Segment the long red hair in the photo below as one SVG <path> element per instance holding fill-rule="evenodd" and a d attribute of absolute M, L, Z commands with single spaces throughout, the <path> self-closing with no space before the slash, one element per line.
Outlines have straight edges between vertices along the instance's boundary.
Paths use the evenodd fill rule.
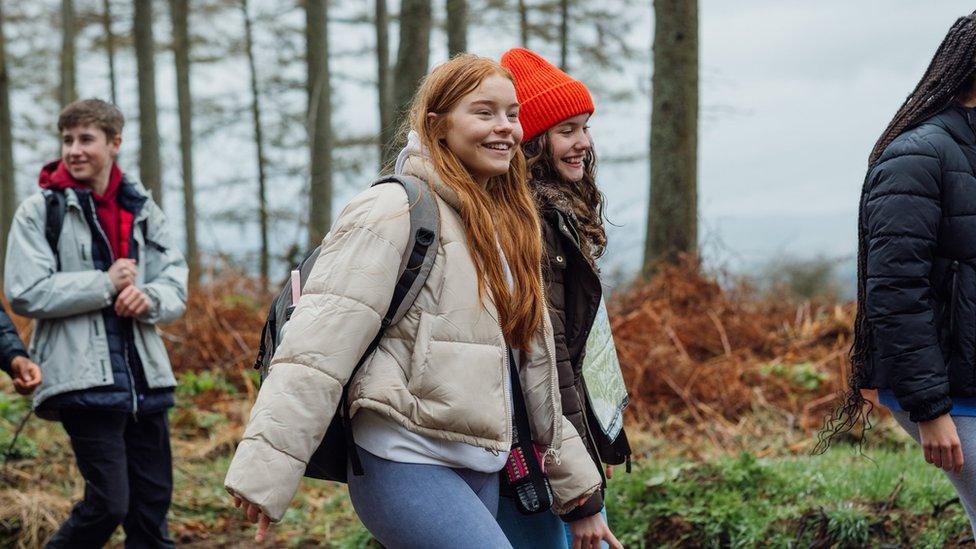
<path fill-rule="evenodd" d="M 469 54 L 461 54 L 434 69 L 424 80 L 414 98 L 410 112 L 410 127 L 419 135 L 421 143 L 428 151 L 434 170 L 444 183 L 458 194 L 460 205 L 460 215 L 465 226 L 467 243 L 476 269 L 479 294 L 483 299 L 485 287 L 489 289 L 499 315 L 499 319 L 507 344 L 528 351 L 533 334 L 541 322 L 544 309 L 541 281 L 541 234 L 536 207 L 526 182 L 526 160 L 519 146 L 507 172 L 490 178 L 484 187 L 477 183 L 455 154 L 447 147 L 445 137 L 450 130 L 447 114 L 468 94 L 472 92 L 488 77 L 496 75 L 512 80 L 509 71 L 493 60 Z M 498 250 L 499 244 L 504 252 L 514 283 L 511 291 Z M 429 117 L 429 112 L 440 116 Z"/>

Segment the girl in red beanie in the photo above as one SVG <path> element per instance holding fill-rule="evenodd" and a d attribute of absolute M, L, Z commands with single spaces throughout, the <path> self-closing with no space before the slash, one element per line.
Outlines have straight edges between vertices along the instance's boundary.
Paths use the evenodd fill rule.
<path fill-rule="evenodd" d="M 524 132 L 523 149 L 526 156 L 529 184 L 541 216 L 545 254 L 546 294 L 554 330 L 562 412 L 577 429 L 597 467 L 603 471 L 602 463 L 612 464 L 629 463 L 630 449 L 622 424 L 622 411 L 628 400 L 612 343 L 596 261 L 606 248 L 606 237 L 602 221 L 603 197 L 595 183 L 596 157 L 593 151 L 588 122 L 595 109 L 588 88 L 531 51 L 516 47 L 503 55 L 500 63 L 512 73 L 520 106 L 519 118 Z M 574 510 L 557 518 L 552 512 L 526 515 L 517 511 L 515 500 L 503 489 L 497 519 L 514 547 L 587 548 L 621 546 L 608 528 L 603 500 L 603 488 Z M 606 466 L 606 479 L 612 475 L 612 466 Z M 598 370 L 596 378 L 586 375 Z M 587 378 L 594 380 L 588 387 Z"/>

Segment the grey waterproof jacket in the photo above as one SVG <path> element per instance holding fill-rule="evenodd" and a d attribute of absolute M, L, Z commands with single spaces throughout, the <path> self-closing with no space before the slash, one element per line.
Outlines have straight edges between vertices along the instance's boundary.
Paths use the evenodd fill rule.
<path fill-rule="evenodd" d="M 14 312 L 36 320 L 29 352 L 42 369 L 43 381 L 35 393 L 33 402 L 35 409 L 48 398 L 66 392 L 111 385 L 114 381 L 102 309 L 113 304 L 117 293 L 107 272 L 96 269 L 93 262 L 91 229 L 84 217 L 79 198 L 73 189 L 65 189 L 66 208 L 58 249 L 61 267 L 59 272 L 54 252 L 45 237 L 46 205 L 42 192 L 31 196 L 19 206 L 9 233 L 4 276 L 4 291 Z M 138 244 L 138 273 L 136 284 L 152 301 L 150 311 L 134 323 L 134 342 L 150 389 L 173 387 L 176 383 L 164 344 L 155 324 L 174 320 L 182 315 L 186 305 L 187 269 L 185 261 L 170 232 L 166 217 L 141 185 L 135 184 L 136 189 L 149 198 L 133 221 L 133 237 Z M 142 234 L 143 219 L 148 234 Z"/>

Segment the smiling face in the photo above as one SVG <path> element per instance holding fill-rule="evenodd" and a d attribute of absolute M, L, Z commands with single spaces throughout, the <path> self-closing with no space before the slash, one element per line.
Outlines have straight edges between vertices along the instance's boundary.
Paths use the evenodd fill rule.
<path fill-rule="evenodd" d="M 522 139 L 523 131 L 518 119 L 519 105 L 516 98 L 515 88 L 512 81 L 497 74 L 484 79 L 476 89 L 463 97 L 447 115 L 448 127 L 444 140 L 448 148 L 461 162 L 477 183 L 485 185 L 489 178 L 507 173 L 511 162 Z M 432 113 L 427 116 L 437 116 Z"/>
<path fill-rule="evenodd" d="M 563 178 L 570 182 L 578 182 L 583 179 L 585 170 L 584 159 L 592 146 L 588 123 L 590 113 L 584 113 L 565 120 L 551 128 L 547 131 L 550 144 L 552 164 Z"/>
<path fill-rule="evenodd" d="M 71 176 L 78 182 L 89 185 L 94 185 L 103 181 L 107 182 L 114 160 L 118 154 L 122 136 L 117 135 L 109 139 L 104 131 L 95 125 L 82 125 L 62 130 L 61 158 Z"/>

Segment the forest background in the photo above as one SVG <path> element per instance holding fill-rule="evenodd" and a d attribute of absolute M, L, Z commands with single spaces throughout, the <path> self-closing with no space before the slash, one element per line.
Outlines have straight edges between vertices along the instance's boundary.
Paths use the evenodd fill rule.
<path fill-rule="evenodd" d="M 590 86 L 598 110 L 590 124 L 600 159 L 598 182 L 607 196 L 608 252 L 601 261 L 616 336 L 632 399 L 628 420 L 639 458 L 633 473 L 611 481 L 608 503 L 613 528 L 628 546 L 862 545 L 870 542 L 932 547 L 973 542 L 964 513 L 944 479 L 921 463 L 920 452 L 884 419 L 869 436 L 865 459 L 843 443 L 823 457 L 809 457 L 818 428 L 844 381 L 853 305 L 856 204 L 868 152 L 881 129 L 914 85 L 949 25 L 973 8 L 960 0 L 922 5 L 906 1 L 826 2 L 577 0 L 43 0 L 28 2 L 0 0 L 0 221 L 5 232 L 16 203 L 34 191 L 40 165 L 58 156 L 57 111 L 73 98 L 94 96 L 115 101 L 127 116 L 120 166 L 154 190 L 191 259 L 195 284 L 187 317 L 163 329 L 180 379 L 179 404 L 173 413 L 177 482 L 171 526 L 180 543 L 203 546 L 247 544 L 249 529 L 231 510 L 219 484 L 256 389 L 251 364 L 268 294 L 304 250 L 327 230 L 332 217 L 395 154 L 398 114 L 427 70 L 459 50 L 494 57 L 519 44 L 538 51 Z M 32 418 L 13 442 L 28 403 L 8 390 L 0 394 L 0 449 L 8 450 L 0 478 L 0 546 L 35 547 L 49 536 L 83 489 L 61 427 Z M 342 488 L 309 481 L 275 534 L 281 546 L 366 546 L 373 543 L 354 517 Z M 682 214 L 668 204 L 694 204 Z M 17 319 L 26 339 L 30 323 Z"/>

